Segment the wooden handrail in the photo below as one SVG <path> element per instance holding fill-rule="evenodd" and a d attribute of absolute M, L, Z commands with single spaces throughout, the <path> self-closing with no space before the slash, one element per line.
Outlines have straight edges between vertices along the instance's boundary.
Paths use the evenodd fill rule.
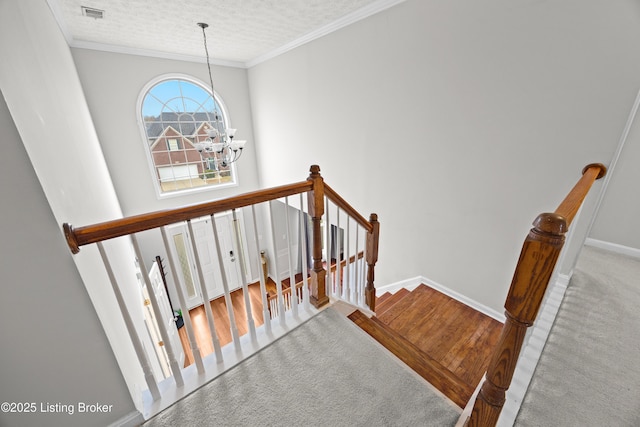
<path fill-rule="evenodd" d="M 583 169 L 583 176 L 569 193 L 554 213 L 543 213 L 537 217 L 523 245 L 510 288 L 504 305 L 506 320 L 486 373 L 485 380 L 478 394 L 470 417 L 467 421 L 466 426 L 483 427 L 495 426 L 505 401 L 506 390 L 509 388 L 527 330 L 535 320 L 564 242 L 568 228 L 594 181 L 606 175 L 606 167 L 601 164 L 591 164 Z"/>
<path fill-rule="evenodd" d="M 67 222 L 63 224 L 64 235 L 73 254 L 78 253 L 81 246 L 135 233 L 172 224 L 178 222 L 239 208 L 305 192 L 310 191 L 314 185 L 309 180 L 300 182 L 247 193 L 226 199 L 198 204 L 179 208 L 159 211 L 113 220 L 92 225 L 75 228 Z"/>
<path fill-rule="evenodd" d="M 350 216 L 368 232 L 371 232 L 373 228 L 372 224 L 364 217 L 359 213 L 334 190 L 330 186 L 325 183 L 324 188 L 326 196 L 337 206 Z"/>
<path fill-rule="evenodd" d="M 564 217 L 567 223 L 567 227 L 569 227 L 573 220 L 594 181 L 606 175 L 607 168 L 602 163 L 594 163 L 586 166 L 582 171 L 583 175 L 566 197 L 561 203 L 555 211 L 555 213 Z"/>

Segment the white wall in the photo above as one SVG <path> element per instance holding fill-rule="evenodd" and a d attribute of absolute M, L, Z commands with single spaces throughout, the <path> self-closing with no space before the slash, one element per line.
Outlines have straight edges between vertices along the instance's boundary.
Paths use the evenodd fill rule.
<path fill-rule="evenodd" d="M 0 402 L 34 402 L 38 406 L 35 414 L 15 414 L 0 412 L 0 425 L 23 426 L 70 426 L 107 425 L 135 410 L 126 385 L 84 285 L 61 234 L 60 229 L 34 171 L 3 97 L 0 92 L 0 126 L 3 136 L 3 149 L 0 158 L 0 198 L 3 204 L 0 232 L 0 270 L 2 274 L 2 320 L 0 324 L 0 339 L 3 344 L 0 354 Z M 103 414 L 78 414 L 78 402 L 94 403 L 99 402 L 113 406 L 110 412 Z M 73 415 L 42 413 L 40 404 L 73 404 L 76 411 Z"/>
<path fill-rule="evenodd" d="M 604 3 L 567 0 L 556 2 L 491 0 L 482 2 L 410 0 L 248 70 L 260 177 L 265 187 L 304 178 L 309 164 L 319 163 L 326 181 L 363 213 L 378 212 L 381 224 L 380 259 L 375 277 L 378 287 L 421 274 L 496 310 L 501 310 L 522 242 L 538 212 L 552 211 L 577 180 L 584 165 L 593 162 L 609 163 L 640 83 L 640 58 L 635 45 L 640 35 L 639 3 L 631 0 Z"/>

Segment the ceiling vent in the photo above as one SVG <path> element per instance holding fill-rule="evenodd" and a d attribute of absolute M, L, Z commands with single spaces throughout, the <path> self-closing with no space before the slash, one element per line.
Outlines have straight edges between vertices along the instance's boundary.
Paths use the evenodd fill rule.
<path fill-rule="evenodd" d="M 83 6 L 81 6 L 83 16 L 84 16 L 96 19 L 103 19 L 104 17 L 104 10 L 97 9 L 89 7 Z"/>

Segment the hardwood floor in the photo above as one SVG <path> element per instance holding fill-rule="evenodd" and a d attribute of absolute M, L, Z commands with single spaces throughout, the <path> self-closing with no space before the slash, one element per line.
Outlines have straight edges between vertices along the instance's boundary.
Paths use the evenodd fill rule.
<path fill-rule="evenodd" d="M 204 304 L 190 309 L 189 314 L 192 322 L 197 345 L 203 357 L 214 352 Z M 210 301 L 216 331 L 221 347 L 232 342 L 232 338 L 227 307 L 224 296 Z M 239 335 L 245 335 L 249 330 L 245 306 L 244 294 L 241 288 L 231 293 L 233 310 Z M 256 328 L 264 323 L 262 312 L 263 308 L 259 282 L 249 285 L 250 303 Z M 186 331 L 183 327 L 178 330 L 185 355 L 185 367 L 193 363 L 193 355 L 189 345 Z M 267 291 L 275 290 L 275 284 L 271 282 L 267 284 Z"/>
<path fill-rule="evenodd" d="M 392 295 L 383 295 L 378 299 L 377 316 L 370 319 L 358 312 L 349 317 L 356 323 L 461 407 L 468 401 L 487 368 L 491 353 L 497 342 L 502 327 L 501 323 L 425 285 L 421 285 L 412 292 L 402 290 Z"/>

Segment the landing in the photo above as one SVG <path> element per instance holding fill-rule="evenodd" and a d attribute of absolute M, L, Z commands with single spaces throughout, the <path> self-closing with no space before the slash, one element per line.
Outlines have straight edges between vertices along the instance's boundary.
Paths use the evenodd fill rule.
<path fill-rule="evenodd" d="M 436 426 L 454 426 L 458 419 L 461 410 L 434 389 L 333 308 L 328 308 L 284 337 L 147 422 L 144 426 L 179 425 L 208 425 L 220 423 L 227 425 L 266 425 L 349 426 L 353 425 Z"/>
<path fill-rule="evenodd" d="M 403 289 L 394 294 L 384 294 L 377 300 L 376 315 L 371 321 L 359 318 L 357 323 L 442 392 L 461 407 L 466 405 L 485 372 L 492 352 L 497 342 L 502 326 L 500 322 L 456 300 L 425 285 L 420 285 L 411 292 Z"/>

